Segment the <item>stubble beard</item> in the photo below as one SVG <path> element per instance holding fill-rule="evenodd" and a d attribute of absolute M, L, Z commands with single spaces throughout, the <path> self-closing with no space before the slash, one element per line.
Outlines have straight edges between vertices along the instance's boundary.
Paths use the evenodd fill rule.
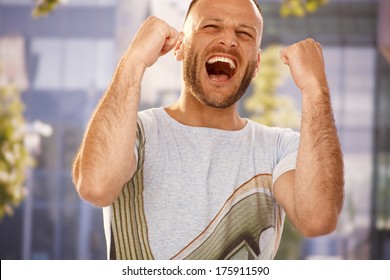
<path fill-rule="evenodd" d="M 219 98 L 211 92 L 205 92 L 201 83 L 200 78 L 200 69 L 205 65 L 198 65 L 199 60 L 199 56 L 193 48 L 189 47 L 186 52 L 187 54 L 183 60 L 183 79 L 187 88 L 188 88 L 193 96 L 200 102 L 209 106 L 222 109 L 230 107 L 236 103 L 245 93 L 251 82 L 256 69 L 256 61 L 250 62 L 247 66 L 242 80 L 240 84 L 236 89 L 232 89 L 232 92 L 224 97 L 223 99 Z"/>

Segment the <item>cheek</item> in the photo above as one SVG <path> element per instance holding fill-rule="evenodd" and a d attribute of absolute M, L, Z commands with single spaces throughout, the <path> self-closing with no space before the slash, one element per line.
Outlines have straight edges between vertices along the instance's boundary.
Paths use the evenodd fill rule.
<path fill-rule="evenodd" d="M 248 61 L 248 66 L 255 67 L 255 71 L 254 76 L 256 76 L 260 68 L 260 54 L 257 50 L 255 51 L 252 50 L 247 52 L 248 54 L 251 53 L 250 57 L 252 58 Z"/>

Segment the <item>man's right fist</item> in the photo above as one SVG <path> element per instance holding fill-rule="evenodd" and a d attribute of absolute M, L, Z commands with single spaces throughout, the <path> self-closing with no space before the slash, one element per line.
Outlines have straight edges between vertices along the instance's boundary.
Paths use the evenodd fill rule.
<path fill-rule="evenodd" d="M 179 38 L 179 33 L 176 29 L 169 25 L 164 21 L 154 16 L 149 16 L 138 31 L 125 54 L 126 58 L 129 60 L 145 67 L 150 67 L 157 61 L 160 56 L 164 55 L 173 49 Z"/>

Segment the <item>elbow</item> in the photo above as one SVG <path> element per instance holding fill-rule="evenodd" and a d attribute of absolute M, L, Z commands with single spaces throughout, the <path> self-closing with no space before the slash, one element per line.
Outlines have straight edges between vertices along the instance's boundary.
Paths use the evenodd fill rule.
<path fill-rule="evenodd" d="M 303 236 L 310 238 L 326 235 L 331 234 L 336 229 L 338 222 L 338 213 L 333 213 L 331 214 L 327 214 L 313 215 L 312 214 L 310 219 L 306 219 L 306 221 L 300 226 L 299 230 Z"/>
<path fill-rule="evenodd" d="M 75 186 L 77 192 L 82 199 L 89 202 L 94 205 L 98 207 L 104 207 L 108 206 L 113 203 L 116 198 L 119 194 L 113 192 L 112 184 L 107 180 L 103 180 L 99 178 L 90 170 L 87 172 L 81 172 L 78 158 L 76 158 L 73 168 L 72 172 L 73 182 Z"/>
<path fill-rule="evenodd" d="M 82 199 L 89 202 L 98 207 L 104 207 L 108 206 L 112 204 L 116 198 L 113 194 L 107 191 L 107 186 L 100 183 L 94 182 L 89 179 L 79 179 L 76 184 L 76 188 L 79 195 Z"/>
<path fill-rule="evenodd" d="M 303 228 L 305 229 L 301 230 L 301 232 L 304 237 L 311 238 L 317 237 L 325 235 L 331 234 L 336 228 L 337 223 L 328 223 L 326 224 L 316 225 Z"/>
<path fill-rule="evenodd" d="M 93 168 L 81 169 L 80 155 L 77 155 L 75 160 L 73 164 L 72 175 L 74 184 L 77 192 L 82 199 L 98 207 L 105 207 L 111 205 L 116 199 L 119 195 L 125 182 L 121 176 L 110 171 L 104 172 L 100 169 Z"/>
<path fill-rule="evenodd" d="M 333 233 L 336 229 L 338 224 L 340 214 L 342 210 L 344 198 L 343 181 L 338 185 L 337 195 L 333 195 L 333 199 L 318 201 L 307 209 L 306 207 L 304 211 L 300 211 L 298 222 L 299 226 L 298 230 L 306 237 L 311 238 L 326 235 Z"/>

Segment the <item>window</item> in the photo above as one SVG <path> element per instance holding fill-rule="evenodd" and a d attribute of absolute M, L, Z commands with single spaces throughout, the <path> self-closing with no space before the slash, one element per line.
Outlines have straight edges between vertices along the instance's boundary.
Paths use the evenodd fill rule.
<path fill-rule="evenodd" d="M 0 0 L 0 4 L 11 5 L 26 5 L 31 6 L 32 2 L 31 0 Z"/>
<path fill-rule="evenodd" d="M 56 90 L 60 89 L 73 90 L 104 89 L 107 87 L 113 73 L 113 67 L 114 43 L 110 40 L 101 39 L 97 40 L 89 39 L 71 39 L 67 40 L 55 39 L 47 39 L 42 38 L 33 40 L 32 47 L 32 52 L 35 56 L 36 72 L 33 83 L 33 88 L 40 90 Z"/>
<path fill-rule="evenodd" d="M 57 39 L 35 39 L 32 43 L 31 51 L 33 56 L 34 61 L 33 63 L 36 68 L 35 74 L 35 78 L 32 83 L 34 89 L 56 89 L 60 88 L 61 82 L 61 57 L 62 53 L 61 51 L 62 47 L 61 45 L 61 41 Z"/>

